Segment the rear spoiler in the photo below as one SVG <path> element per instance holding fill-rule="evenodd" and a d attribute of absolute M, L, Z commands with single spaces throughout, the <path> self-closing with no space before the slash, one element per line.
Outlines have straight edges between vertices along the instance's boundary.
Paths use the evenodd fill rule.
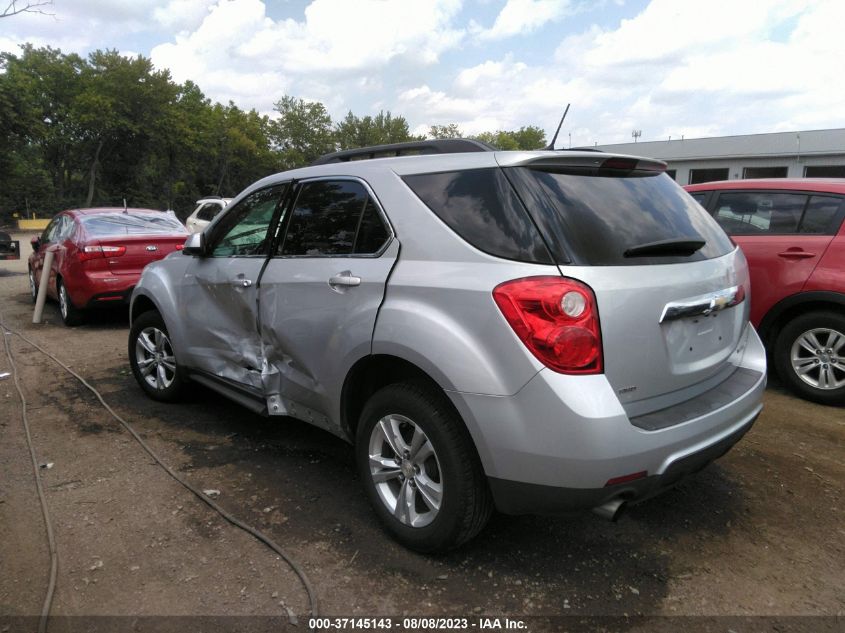
<path fill-rule="evenodd" d="M 632 156 L 588 153 L 556 154 L 545 153 L 526 153 L 516 156 L 511 160 L 500 161 L 501 166 L 520 166 L 538 170 L 556 173 L 569 173 L 581 175 L 604 176 L 649 176 L 665 172 L 667 168 L 667 163 L 654 159 Z"/>

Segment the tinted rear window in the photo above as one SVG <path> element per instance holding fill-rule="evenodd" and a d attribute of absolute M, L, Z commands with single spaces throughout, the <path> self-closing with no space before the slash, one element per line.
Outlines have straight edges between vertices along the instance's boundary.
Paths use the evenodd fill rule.
<path fill-rule="evenodd" d="M 118 212 L 111 214 L 102 214 L 82 216 L 81 221 L 86 233 L 93 237 L 103 237 L 121 235 L 176 234 L 186 234 L 186 229 L 175 217 L 167 213 L 153 214 L 126 213 Z"/>
<path fill-rule="evenodd" d="M 445 223 L 461 237 L 479 250 L 495 256 L 518 261 L 541 263 L 553 263 L 536 227 L 499 168 L 480 169 L 404 176 L 403 180 L 426 205 Z"/>
<path fill-rule="evenodd" d="M 585 265 L 634 265 L 680 263 L 715 258 L 731 252 L 734 248 L 729 239 L 709 214 L 666 174 L 642 176 L 613 177 L 556 173 L 526 168 L 510 168 L 505 170 L 525 205 L 542 231 L 558 262 Z M 704 241 L 705 245 L 691 255 L 673 255 L 626 257 L 625 252 L 634 247 L 657 242 L 683 239 Z"/>

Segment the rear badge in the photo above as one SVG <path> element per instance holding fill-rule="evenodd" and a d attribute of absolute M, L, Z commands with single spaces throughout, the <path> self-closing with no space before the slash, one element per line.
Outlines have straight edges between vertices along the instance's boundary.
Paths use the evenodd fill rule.
<path fill-rule="evenodd" d="M 627 386 L 629 387 L 625 387 L 618 390 L 618 394 L 620 394 L 620 395 L 629 393 L 633 392 L 637 390 L 637 386 Z"/>
<path fill-rule="evenodd" d="M 145 247 L 147 251 L 155 251 L 157 250 L 157 246 L 153 245 L 149 245 Z"/>

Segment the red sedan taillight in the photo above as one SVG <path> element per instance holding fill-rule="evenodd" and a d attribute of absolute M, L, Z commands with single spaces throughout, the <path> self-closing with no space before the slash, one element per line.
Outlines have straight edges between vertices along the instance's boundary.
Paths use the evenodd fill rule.
<path fill-rule="evenodd" d="M 493 290 L 493 297 L 508 322 L 520 339 L 541 362 L 554 371 L 569 374 L 597 374 L 603 372 L 601 337 L 596 299 L 592 290 L 586 285 L 576 280 L 562 277 L 529 277 L 502 283 Z"/>
<path fill-rule="evenodd" d="M 126 246 L 115 246 L 87 245 L 82 248 L 79 255 L 80 261 L 86 261 L 97 258 L 112 257 L 122 256 L 126 251 Z"/>

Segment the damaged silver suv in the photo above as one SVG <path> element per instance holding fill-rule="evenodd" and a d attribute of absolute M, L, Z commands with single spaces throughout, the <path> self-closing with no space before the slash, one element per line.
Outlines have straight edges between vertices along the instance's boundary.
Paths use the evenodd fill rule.
<path fill-rule="evenodd" d="M 190 236 L 183 250 L 147 267 L 132 296 L 129 359 L 138 384 L 155 400 L 174 401 L 189 381 L 210 387 L 262 415 L 299 418 L 353 443 L 360 479 L 385 528 L 406 546 L 426 553 L 456 547 L 480 532 L 494 508 L 506 513 L 558 513 L 587 508 L 614 519 L 625 505 L 656 494 L 725 453 L 750 428 L 759 413 L 766 380 L 765 352 L 749 321 L 748 272 L 745 259 L 711 217 L 665 174 L 663 162 L 584 151 L 497 152 L 474 141 L 454 140 L 378 147 L 326 155 L 311 166 L 267 177 L 245 190 L 201 233 Z"/>

